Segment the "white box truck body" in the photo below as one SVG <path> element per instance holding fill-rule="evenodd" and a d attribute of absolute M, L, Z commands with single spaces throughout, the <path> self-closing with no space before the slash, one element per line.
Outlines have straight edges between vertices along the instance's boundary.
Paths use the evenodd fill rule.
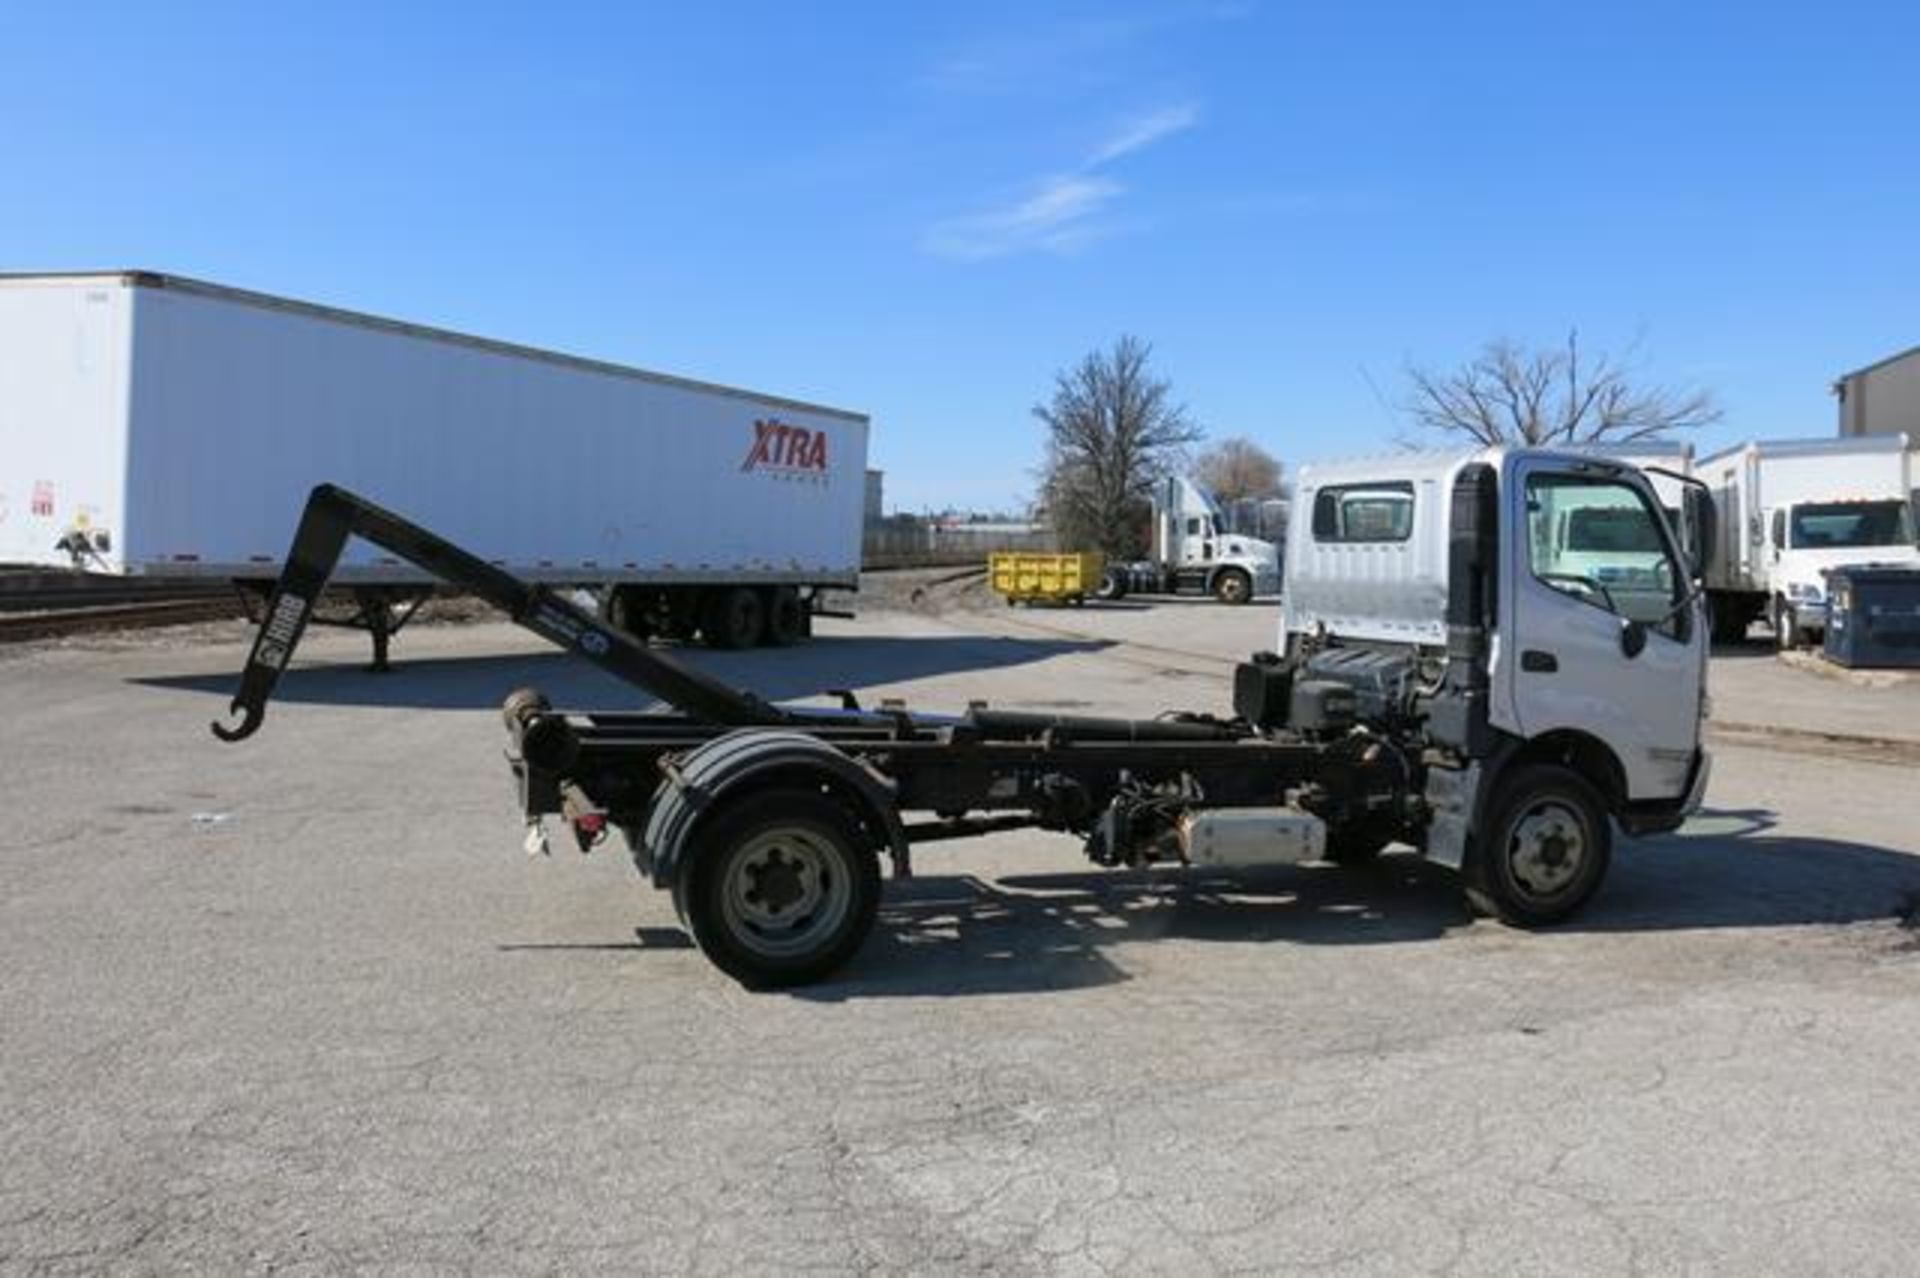
<path fill-rule="evenodd" d="M 1827 602 L 1825 574 L 1837 566 L 1872 563 L 1920 564 L 1910 499 L 1915 485 L 1913 453 L 1906 435 L 1838 439 L 1750 442 L 1700 460 L 1695 470 L 1712 492 L 1719 526 L 1707 579 L 1718 628 L 1730 631 L 1736 619 L 1741 630 L 1755 616 L 1767 616 L 1781 646 L 1794 646 L 1825 630 Z"/>
<path fill-rule="evenodd" d="M 277 575 L 305 495 L 318 482 L 335 482 L 417 515 L 519 575 L 532 580 L 668 593 L 703 610 L 728 587 L 795 590 L 857 586 L 869 420 L 863 415 L 169 276 L 122 273 L 0 277 L 0 562 L 79 567 L 128 574 L 269 579 Z M 425 575 L 365 546 L 352 546 L 338 579 L 359 586 L 424 584 Z"/>

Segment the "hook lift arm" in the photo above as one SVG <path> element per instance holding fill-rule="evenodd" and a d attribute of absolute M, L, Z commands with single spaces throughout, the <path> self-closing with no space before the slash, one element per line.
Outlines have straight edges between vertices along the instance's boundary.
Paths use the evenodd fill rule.
<path fill-rule="evenodd" d="M 697 718 L 719 724 L 745 726 L 787 723 L 795 717 L 749 693 L 734 689 L 607 624 L 549 586 L 526 582 L 366 499 L 328 483 L 312 489 L 280 578 L 273 592 L 230 709 L 242 719 L 233 728 L 216 721 L 211 730 L 223 741 L 241 741 L 259 729 L 269 700 L 351 535 L 369 541 L 505 611 L 513 621 L 567 650 L 578 652 L 610 673 Z"/>

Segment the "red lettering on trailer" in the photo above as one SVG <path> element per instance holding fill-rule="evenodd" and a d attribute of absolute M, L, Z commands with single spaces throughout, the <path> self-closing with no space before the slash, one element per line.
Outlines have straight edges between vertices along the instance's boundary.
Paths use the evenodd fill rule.
<path fill-rule="evenodd" d="M 31 496 L 30 511 L 31 515 L 37 517 L 52 517 L 55 512 L 55 492 L 53 482 L 46 480 L 39 480 L 34 483 Z"/>
<path fill-rule="evenodd" d="M 786 472 L 816 472 L 824 476 L 828 465 L 827 433 L 791 425 L 776 418 L 754 420 L 754 439 L 740 469 L 744 471 L 759 469 Z"/>

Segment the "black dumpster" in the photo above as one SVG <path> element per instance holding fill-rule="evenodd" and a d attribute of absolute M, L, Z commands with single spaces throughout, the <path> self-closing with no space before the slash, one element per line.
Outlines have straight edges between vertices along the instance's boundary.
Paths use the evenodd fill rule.
<path fill-rule="evenodd" d="M 1824 643 L 1825 657 L 1839 665 L 1856 668 L 1920 667 L 1920 570 L 1912 566 L 1871 564 L 1835 568 L 1828 573 L 1829 616 Z"/>

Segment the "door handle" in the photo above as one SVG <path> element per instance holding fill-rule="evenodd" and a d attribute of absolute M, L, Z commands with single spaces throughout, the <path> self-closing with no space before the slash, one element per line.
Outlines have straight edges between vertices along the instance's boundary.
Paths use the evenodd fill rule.
<path fill-rule="evenodd" d="M 1535 673 L 1553 673 L 1558 671 L 1557 655 L 1542 650 L 1528 649 L 1521 653 L 1521 667 L 1523 671 Z"/>

